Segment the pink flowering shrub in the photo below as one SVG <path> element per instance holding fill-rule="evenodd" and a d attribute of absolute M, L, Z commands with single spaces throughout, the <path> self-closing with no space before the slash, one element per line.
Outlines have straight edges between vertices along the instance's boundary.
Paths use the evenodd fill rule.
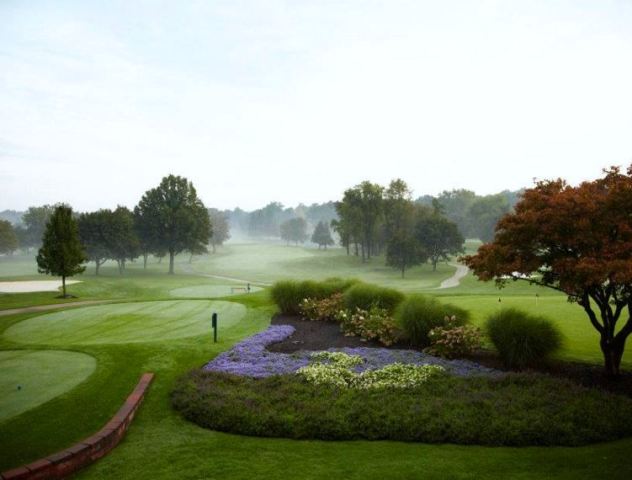
<path fill-rule="evenodd" d="M 394 320 L 389 314 L 387 310 L 374 305 L 368 311 L 357 307 L 355 313 L 352 314 L 346 311 L 340 311 L 337 318 L 340 323 L 342 331 L 348 336 L 359 336 L 364 340 L 376 340 L 387 346 L 391 345 L 397 340 L 399 333 Z"/>
<path fill-rule="evenodd" d="M 344 309 L 344 301 L 342 293 L 336 293 L 326 298 L 322 299 L 305 298 L 299 305 L 299 311 L 303 317 L 311 320 L 328 321 L 335 321 L 339 312 Z"/>
<path fill-rule="evenodd" d="M 423 351 L 433 355 L 449 358 L 455 358 L 470 354 L 481 346 L 481 334 L 479 329 L 470 325 L 458 325 L 455 316 L 444 318 L 445 325 L 433 328 L 428 335 L 431 345 Z"/>

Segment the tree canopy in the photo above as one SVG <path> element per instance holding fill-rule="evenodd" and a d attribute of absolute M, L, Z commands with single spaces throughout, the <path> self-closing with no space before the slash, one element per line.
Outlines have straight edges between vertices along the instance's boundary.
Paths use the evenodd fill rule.
<path fill-rule="evenodd" d="M 288 244 L 291 242 L 296 242 L 294 244 L 303 243 L 308 239 L 307 230 L 307 223 L 305 219 L 301 217 L 297 217 L 286 221 L 280 225 L 281 234 L 281 238 L 285 240 Z"/>
<path fill-rule="evenodd" d="M 155 251 L 166 251 L 169 255 L 169 273 L 174 274 L 174 261 L 175 255 L 185 250 L 204 247 L 208 245 L 210 232 L 210 222 L 207 210 L 202 201 L 198 197 L 193 184 L 184 177 L 170 175 L 163 178 L 159 186 L 146 192 L 141 199 L 135 211 L 136 216 L 141 218 L 140 222 L 150 234 L 152 243 L 151 248 Z"/>
<path fill-rule="evenodd" d="M 0 254 L 10 254 L 17 249 L 19 244 L 17 236 L 12 225 L 9 221 L 5 220 L 0 220 Z"/>
<path fill-rule="evenodd" d="M 63 296 L 66 297 L 66 278 L 82 272 L 86 269 L 82 264 L 88 261 L 79 237 L 78 225 L 72 214 L 72 209 L 65 205 L 58 205 L 54 210 L 45 228 L 41 247 L 36 258 L 39 272 L 62 277 Z"/>
<path fill-rule="evenodd" d="M 329 246 L 334 244 L 329 227 L 324 221 L 319 221 L 315 228 L 311 238 L 311 241 L 319 246 L 319 250 L 322 246 L 325 250 Z"/>
<path fill-rule="evenodd" d="M 225 214 L 214 208 L 209 208 L 208 213 L 210 218 L 212 229 L 212 233 L 210 237 L 210 241 L 212 248 L 214 254 L 216 250 L 216 247 L 221 245 L 230 238 L 230 225 L 227 217 Z"/>
<path fill-rule="evenodd" d="M 509 280 L 520 280 L 561 291 L 584 309 L 593 327 L 599 332 L 605 367 L 608 374 L 617 375 L 626 340 L 632 331 L 632 165 L 625 174 L 615 167 L 605 170 L 603 178 L 574 187 L 569 185 L 562 179 L 538 182 L 534 187 L 525 191 L 514 212 L 507 215 L 498 223 L 493 241 L 482 246 L 476 255 L 464 256 L 464 261 L 481 280 L 494 280 L 501 286 Z M 617 324 L 622 315 L 627 315 L 627 319 L 620 328 Z"/>

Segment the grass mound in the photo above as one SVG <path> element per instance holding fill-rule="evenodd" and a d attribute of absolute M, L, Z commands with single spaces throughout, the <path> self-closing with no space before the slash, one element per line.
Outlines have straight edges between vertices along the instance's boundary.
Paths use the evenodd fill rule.
<path fill-rule="evenodd" d="M 520 446 L 537 445 L 577 445 L 616 439 L 632 434 L 632 400 L 543 375 L 527 374 L 514 374 L 498 379 L 480 377 L 460 378 L 447 376 L 433 378 L 418 387 L 402 390 L 387 389 L 371 391 L 339 388 L 324 385 L 314 386 L 294 375 L 276 376 L 260 379 L 196 370 L 179 379 L 171 396 L 172 404 L 189 420 L 209 429 L 246 435 L 303 439 L 343 440 L 360 439 L 376 440 L 381 439 L 435 443 Z"/>

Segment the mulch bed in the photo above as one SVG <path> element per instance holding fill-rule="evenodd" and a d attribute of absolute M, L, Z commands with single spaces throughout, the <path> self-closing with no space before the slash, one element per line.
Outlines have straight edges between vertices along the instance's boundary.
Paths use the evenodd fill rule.
<path fill-rule="evenodd" d="M 278 314 L 273 317 L 271 323 L 278 325 L 292 325 L 296 330 L 290 337 L 283 341 L 269 345 L 267 349 L 274 352 L 285 353 L 291 353 L 301 350 L 325 350 L 329 348 L 343 348 L 368 347 L 385 348 L 377 342 L 363 341 L 358 337 L 352 337 L 346 336 L 341 332 L 338 324 L 333 323 L 305 320 L 298 316 Z M 556 361 L 537 367 L 537 371 L 558 377 L 565 378 L 585 386 L 598 387 L 612 392 L 626 395 L 632 397 L 632 371 L 624 371 L 616 380 L 604 375 L 602 366 L 597 365 L 573 362 Z M 495 353 L 487 350 L 482 350 L 466 358 L 484 366 L 502 370 L 506 370 Z M 394 345 L 388 348 L 411 348 L 406 345 Z"/>

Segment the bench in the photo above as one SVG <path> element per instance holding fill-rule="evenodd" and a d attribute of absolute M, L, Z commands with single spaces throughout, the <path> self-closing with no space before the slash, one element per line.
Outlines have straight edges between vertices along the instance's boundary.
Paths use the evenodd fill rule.
<path fill-rule="evenodd" d="M 250 285 L 249 285 L 245 287 L 237 286 L 231 287 L 231 293 L 235 293 L 237 291 L 242 291 L 248 293 L 250 292 Z"/>

